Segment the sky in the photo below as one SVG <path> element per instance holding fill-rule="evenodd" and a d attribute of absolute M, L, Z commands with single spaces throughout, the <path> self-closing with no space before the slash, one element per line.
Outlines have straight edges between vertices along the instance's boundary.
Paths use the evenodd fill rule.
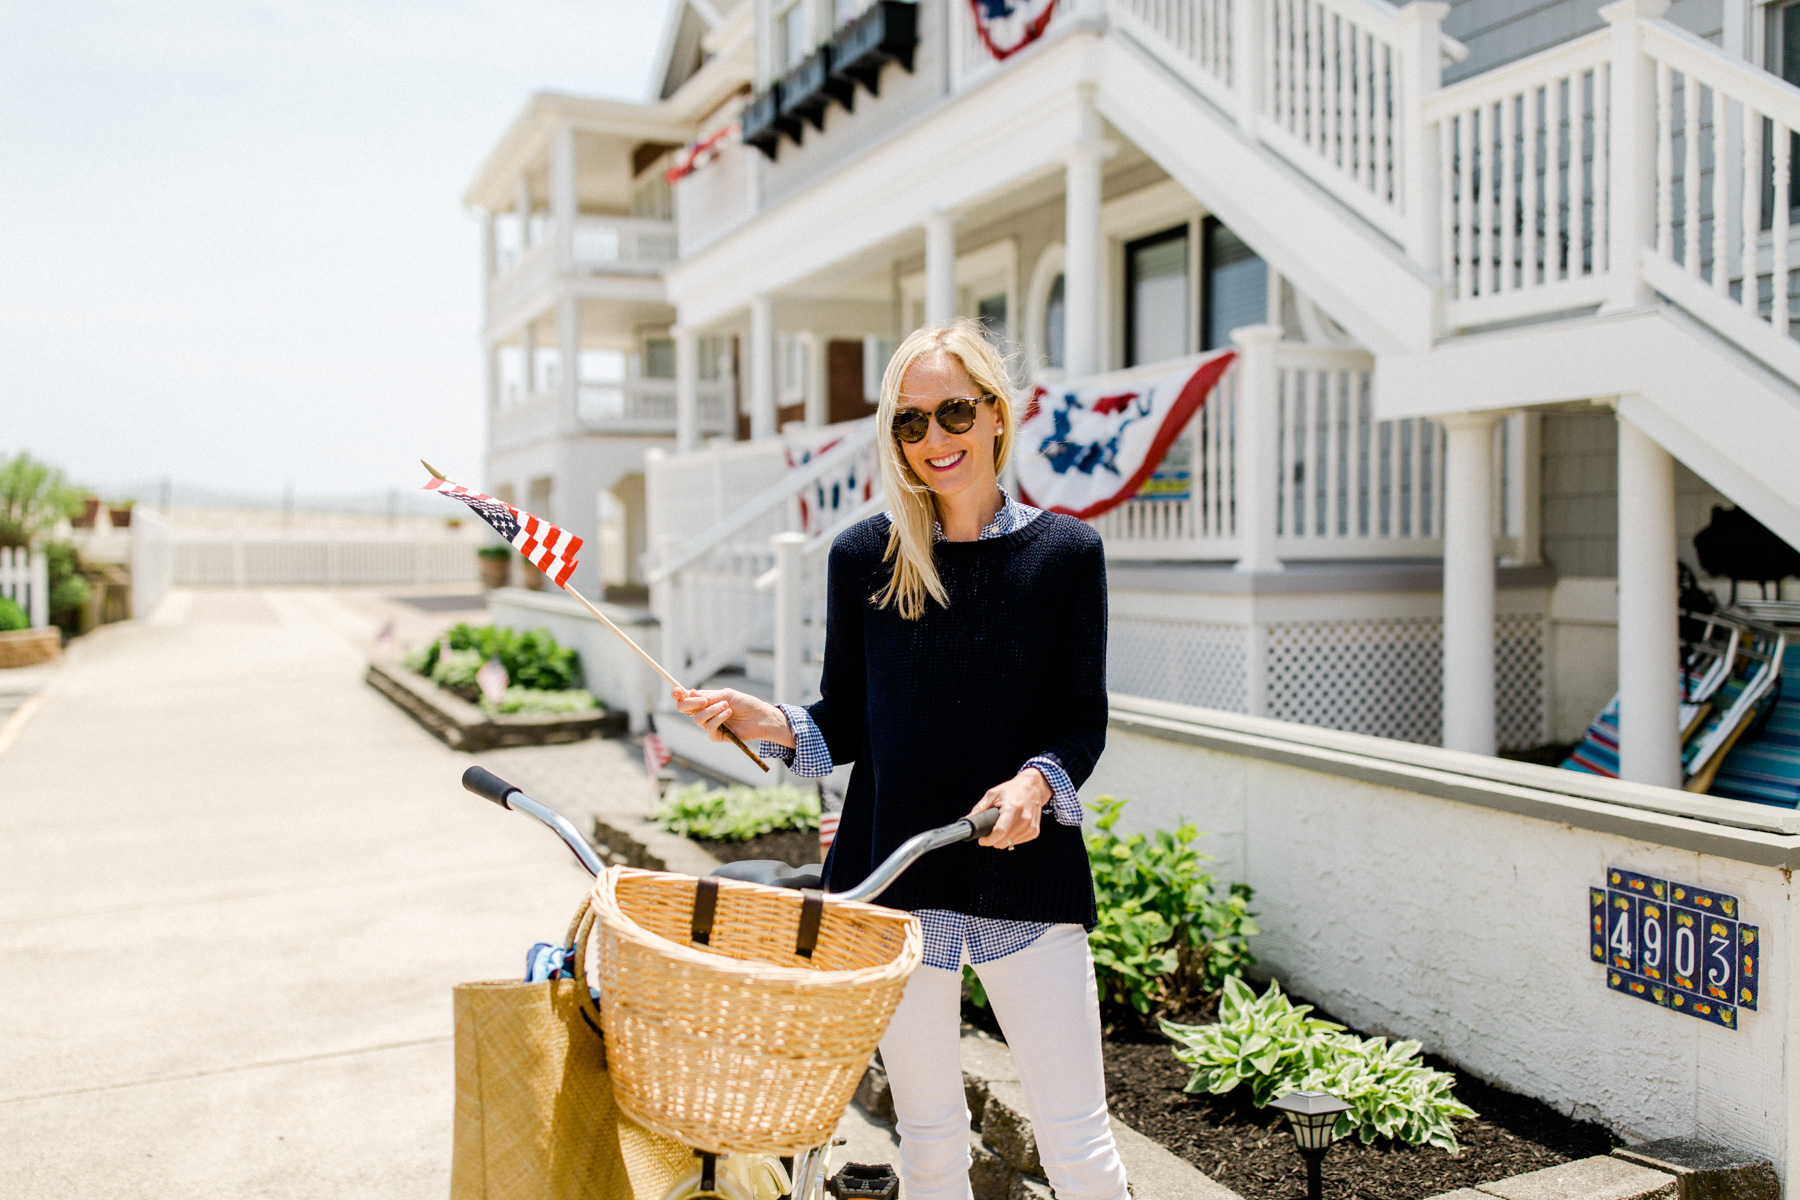
<path fill-rule="evenodd" d="M 99 490 L 144 492 L 146 480 L 256 495 L 368 493 L 419 486 L 421 456 L 464 478 L 479 478 L 483 445 L 479 226 L 459 200 L 469 180 L 533 91 L 550 90 L 639 101 L 646 96 L 668 0 L 100 0 L 75 5 L 0 0 L 0 457 L 27 450 Z"/>

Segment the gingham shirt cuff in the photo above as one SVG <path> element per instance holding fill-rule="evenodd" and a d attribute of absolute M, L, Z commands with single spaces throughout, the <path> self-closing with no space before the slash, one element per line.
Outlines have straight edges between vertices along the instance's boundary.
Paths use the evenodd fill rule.
<path fill-rule="evenodd" d="M 766 741 L 760 742 L 760 753 L 767 758 L 773 758 L 785 764 L 793 774 L 803 778 L 820 778 L 830 775 L 835 767 L 824 738 L 810 714 L 805 708 L 787 704 L 778 704 L 795 736 L 795 747 L 790 748 Z"/>
<path fill-rule="evenodd" d="M 1082 808 L 1076 788 L 1066 770 L 1054 755 L 1047 754 L 1034 757 L 1024 764 L 1024 768 L 1036 768 L 1043 776 L 1051 788 L 1052 798 L 1049 806 L 1059 824 L 1077 826 L 1082 825 Z"/>

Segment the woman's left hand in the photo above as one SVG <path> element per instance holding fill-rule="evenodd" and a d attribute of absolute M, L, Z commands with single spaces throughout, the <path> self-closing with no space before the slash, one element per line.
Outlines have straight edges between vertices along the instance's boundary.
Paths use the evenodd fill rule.
<path fill-rule="evenodd" d="M 970 812 L 970 816 L 991 808 L 1001 809 L 1001 815 L 992 831 L 980 839 L 979 845 L 1004 849 L 1038 838 L 1043 808 L 1052 800 L 1052 791 L 1045 777 L 1035 767 L 1027 767 L 1011 780 L 990 789 Z"/>

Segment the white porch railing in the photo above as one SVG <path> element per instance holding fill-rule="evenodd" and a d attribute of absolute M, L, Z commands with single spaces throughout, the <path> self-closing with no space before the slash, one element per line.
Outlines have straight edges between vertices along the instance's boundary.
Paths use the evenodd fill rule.
<path fill-rule="evenodd" d="M 0 596 L 11 600 L 24 610 L 32 628 L 40 628 L 48 624 L 48 599 L 49 595 L 47 561 L 42 553 L 33 553 L 26 548 L 0 547 Z"/>
<path fill-rule="evenodd" d="M 1445 332 L 1611 304 L 1623 309 L 1664 296 L 1790 379 L 1800 381 L 1792 301 L 1800 259 L 1794 144 L 1800 133 L 1800 89 L 1663 20 L 1666 0 L 1619 0 L 1602 12 L 1610 27 L 1446 87 L 1440 86 L 1442 61 L 1463 49 L 1439 30 L 1447 6 L 1423 1 L 1397 10 L 1382 0 L 1111 0 L 1110 21 L 1262 142 L 1402 246 L 1415 263 L 1445 279 Z"/>
<path fill-rule="evenodd" d="M 1442 433 L 1435 423 L 1423 420 L 1375 421 L 1369 388 L 1373 359 L 1364 352 L 1245 338 L 1240 341 L 1239 356 L 1164 460 L 1163 474 L 1178 486 L 1161 497 L 1134 499 L 1093 521 L 1105 539 L 1109 557 L 1127 560 L 1237 561 L 1247 554 L 1241 515 L 1246 488 L 1273 502 L 1273 551 L 1280 559 L 1404 558 L 1441 556 Z M 1271 452 L 1254 460 L 1244 452 L 1251 404 L 1271 434 Z"/>
<path fill-rule="evenodd" d="M 785 533 L 815 534 L 833 527 L 843 515 L 862 506 L 878 487 L 873 478 L 874 424 L 866 420 L 806 432 L 804 442 L 778 438 L 712 447 L 685 456 L 651 454 L 646 461 L 646 494 L 651 546 L 659 561 L 649 574 L 653 609 L 661 624 L 666 666 L 691 682 L 707 678 L 771 636 L 774 609 L 772 588 L 756 584 L 775 564 L 774 536 Z"/>
<path fill-rule="evenodd" d="M 572 264 L 576 273 L 586 275 L 611 273 L 654 274 L 677 260 L 677 238 L 674 223 L 667 220 L 582 216 L 576 219 L 572 235 Z"/>
<path fill-rule="evenodd" d="M 548 439 L 558 432 L 558 397 L 551 393 L 537 393 L 502 404 L 490 413 L 489 442 L 494 451 L 501 452 Z"/>
<path fill-rule="evenodd" d="M 656 275 L 677 260 L 677 235 L 674 221 L 581 215 L 566 232 L 557 220 L 544 221 L 540 240 L 505 260 L 487 284 L 487 312 L 490 323 L 518 317 L 522 308 L 561 275 Z"/>
<path fill-rule="evenodd" d="M 673 379 L 637 379 L 618 384 L 582 383 L 577 388 L 577 426 L 581 431 L 599 433 L 638 432 L 674 434 L 676 426 L 676 387 Z M 699 427 L 704 436 L 728 432 L 730 389 L 727 381 L 701 381 L 696 384 Z"/>

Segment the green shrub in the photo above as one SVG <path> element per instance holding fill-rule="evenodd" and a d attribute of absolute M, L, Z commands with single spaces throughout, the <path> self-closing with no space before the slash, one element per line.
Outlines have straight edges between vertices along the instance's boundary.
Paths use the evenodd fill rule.
<path fill-rule="evenodd" d="M 710 791 L 700 782 L 669 790 L 657 818 L 662 827 L 681 836 L 730 841 L 745 841 L 767 833 L 783 830 L 815 830 L 819 827 L 820 805 L 817 790 L 788 785 L 762 788 L 739 786 Z"/>
<path fill-rule="evenodd" d="M 11 459 L 0 463 L 0 546 L 29 546 L 63 518 L 76 516 L 82 509 L 82 492 L 68 484 L 62 472 L 21 452 Z"/>
<path fill-rule="evenodd" d="M 1420 1043 L 1407 1041 L 1389 1044 L 1383 1038 L 1359 1039 L 1340 1026 L 1308 1015 L 1311 1006 L 1293 1004 L 1273 980 L 1260 998 L 1239 978 L 1226 980 L 1216 1023 L 1194 1026 L 1162 1021 L 1163 1030 L 1177 1045 L 1174 1056 L 1195 1069 L 1185 1091 L 1224 1094 L 1246 1083 L 1257 1108 L 1294 1090 L 1327 1091 L 1352 1106 L 1336 1120 L 1335 1135 L 1342 1138 L 1354 1132 L 1365 1144 L 1384 1137 L 1458 1152 L 1453 1120 L 1473 1118 L 1476 1114 L 1451 1095 L 1455 1077 L 1419 1063 Z"/>
<path fill-rule="evenodd" d="M 472 702 L 479 698 L 480 692 L 476 679 L 477 672 L 487 660 L 482 654 L 474 650 L 452 650 L 434 656 L 436 660 L 428 672 L 429 678 L 438 685 Z"/>
<path fill-rule="evenodd" d="M 29 618 L 25 611 L 13 600 L 7 597 L 0 597 L 0 632 L 7 632 L 29 629 Z"/>
<path fill-rule="evenodd" d="M 514 552 L 514 548 L 507 545 L 485 545 L 477 550 L 477 556 L 482 559 L 498 561 L 509 561 L 511 556 Z"/>
<path fill-rule="evenodd" d="M 482 697 L 479 707 L 491 714 L 551 715 L 591 711 L 598 707 L 598 703 L 592 694 L 582 689 L 571 689 L 555 691 L 509 687 L 498 702 Z"/>
<path fill-rule="evenodd" d="M 79 553 L 71 542 L 53 541 L 42 544 L 41 549 L 46 559 L 49 590 L 48 605 L 51 622 L 72 635 L 81 632 L 82 610 L 90 598 L 92 588 L 84 575 Z"/>
<path fill-rule="evenodd" d="M 1103 795 L 1090 806 L 1097 814 L 1096 828 L 1086 836 L 1099 920 L 1089 937 L 1102 1003 L 1121 1015 L 1125 1009 L 1142 1016 L 1161 1011 L 1180 1011 L 1211 994 L 1254 962 L 1246 940 L 1259 931 L 1249 907 L 1252 891 L 1246 883 L 1231 884 L 1221 895 L 1213 875 L 1201 865 L 1211 859 L 1191 846 L 1199 831 L 1190 823 L 1173 832 L 1120 836 L 1113 831 L 1128 801 Z"/>
<path fill-rule="evenodd" d="M 451 651 L 475 654 L 475 667 L 467 670 L 467 689 L 474 689 L 473 671 L 490 658 L 497 656 L 508 673 L 509 685 L 541 691 L 563 691 L 581 686 L 579 659 L 575 649 L 560 646 L 547 629 L 522 632 L 491 626 L 457 625 L 446 633 L 441 641 L 403 659 L 404 665 L 435 680 L 441 644 L 447 644 Z M 437 681 L 456 692 L 459 687 Z M 451 668 L 460 675 L 462 666 Z"/>

